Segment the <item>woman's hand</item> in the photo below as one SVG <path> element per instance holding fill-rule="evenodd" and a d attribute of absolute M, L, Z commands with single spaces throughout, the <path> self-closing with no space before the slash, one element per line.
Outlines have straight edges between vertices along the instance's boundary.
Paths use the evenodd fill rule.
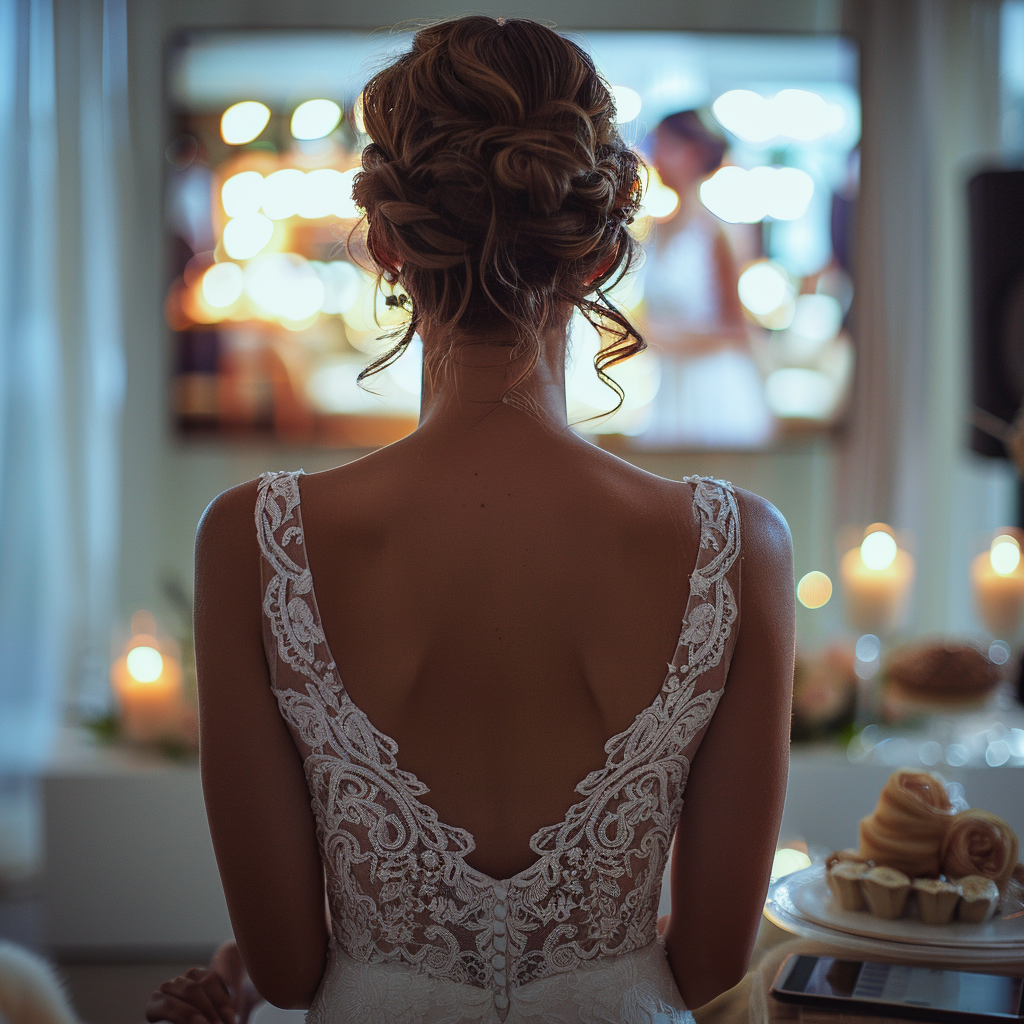
<path fill-rule="evenodd" d="M 195 967 L 176 978 L 163 983 L 152 995 L 146 1010 L 146 1020 L 150 1022 L 166 1021 L 175 1024 L 246 1024 L 252 1011 L 261 1000 L 248 977 L 236 944 L 228 940 L 216 951 L 208 968 Z"/>

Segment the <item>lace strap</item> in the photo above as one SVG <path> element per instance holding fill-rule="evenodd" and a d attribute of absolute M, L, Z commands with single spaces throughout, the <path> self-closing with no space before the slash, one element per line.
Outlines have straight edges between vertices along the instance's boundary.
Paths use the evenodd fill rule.
<path fill-rule="evenodd" d="M 733 590 L 728 578 L 738 561 L 741 549 L 740 518 L 735 492 L 731 483 L 711 477 L 689 476 L 683 480 L 693 486 L 692 510 L 694 518 L 700 525 L 700 536 L 696 566 L 690 576 L 690 593 L 682 629 L 672 665 L 679 669 L 683 663 L 692 670 L 705 663 L 721 640 L 730 638 L 737 611 L 737 591 Z M 705 664 L 705 671 L 714 666 Z M 712 660 L 717 666 L 719 658 Z"/>
<path fill-rule="evenodd" d="M 264 473 L 260 478 L 255 513 L 257 536 L 262 555 L 261 570 L 264 645 L 273 683 L 277 689 L 278 667 L 281 662 L 319 685 L 324 684 L 332 667 L 317 658 L 316 645 L 324 641 L 322 628 L 308 601 L 312 593 L 312 578 L 306 559 L 300 509 L 300 498 L 297 480 L 302 470 Z"/>

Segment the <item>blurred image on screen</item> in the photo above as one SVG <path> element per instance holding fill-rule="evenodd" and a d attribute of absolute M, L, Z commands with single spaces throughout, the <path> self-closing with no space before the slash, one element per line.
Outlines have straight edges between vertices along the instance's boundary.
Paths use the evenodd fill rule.
<path fill-rule="evenodd" d="M 585 434 L 617 436 L 619 444 L 637 450 L 700 448 L 757 449 L 786 436 L 833 427 L 843 415 L 853 372 L 851 244 L 857 187 L 860 118 L 856 48 L 840 37 L 658 32 L 570 32 L 589 51 L 614 93 L 621 131 L 646 161 L 644 206 L 630 228 L 644 244 L 642 266 L 611 288 L 608 296 L 637 322 L 650 348 L 611 370 L 625 391 L 624 405 L 609 417 L 617 398 L 598 378 L 592 362 L 604 339 L 581 315 L 572 319 L 567 381 L 570 423 Z M 361 257 L 359 217 L 350 190 L 366 143 L 358 106 L 362 86 L 381 64 L 410 45 L 411 35 L 337 31 L 201 31 L 180 38 L 168 48 L 168 125 L 165 210 L 170 277 L 165 309 L 174 347 L 171 409 L 183 434 L 259 435 L 340 447 L 374 446 L 395 440 L 414 428 L 419 405 L 420 349 L 418 344 L 361 389 L 355 378 L 408 313 L 387 303 Z"/>

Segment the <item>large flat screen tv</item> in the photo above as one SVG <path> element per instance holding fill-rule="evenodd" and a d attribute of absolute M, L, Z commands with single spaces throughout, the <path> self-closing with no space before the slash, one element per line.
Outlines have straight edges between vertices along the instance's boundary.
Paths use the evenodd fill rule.
<path fill-rule="evenodd" d="M 612 290 L 612 298 L 633 317 L 650 344 L 647 351 L 612 369 L 626 400 L 613 416 L 616 395 L 599 380 L 592 364 L 602 337 L 582 317 L 572 320 L 567 379 L 570 423 L 602 442 L 625 450 L 760 449 L 790 436 L 831 429 L 842 419 L 853 377 L 855 346 L 850 314 L 854 291 L 852 256 L 860 129 L 857 52 L 851 41 L 830 35 L 711 34 L 670 31 L 580 31 L 567 33 L 589 50 L 616 97 L 621 131 L 645 158 L 647 183 L 642 214 L 630 227 L 644 243 L 644 263 Z M 293 30 L 201 31 L 181 35 L 167 48 L 167 127 L 165 220 L 168 246 L 167 322 L 173 345 L 170 403 L 177 429 L 186 436 L 261 437 L 336 447 L 371 447 L 394 441 L 415 427 L 419 400 L 421 352 L 417 344 L 363 389 L 355 379 L 405 312 L 388 305 L 346 240 L 361 229 L 350 187 L 366 143 L 359 112 L 360 89 L 383 61 L 410 46 L 410 33 Z"/>

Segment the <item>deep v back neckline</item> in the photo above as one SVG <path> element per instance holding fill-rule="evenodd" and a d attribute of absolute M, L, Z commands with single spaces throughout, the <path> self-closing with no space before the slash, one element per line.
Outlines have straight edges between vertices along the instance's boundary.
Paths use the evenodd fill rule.
<path fill-rule="evenodd" d="M 398 765 L 400 750 L 398 742 L 377 727 L 350 695 L 338 669 L 337 662 L 323 626 L 306 541 L 299 480 L 304 473 L 300 470 L 292 473 L 297 501 L 294 508 L 303 551 L 304 570 L 309 581 L 305 599 L 329 659 L 329 669 L 335 684 L 335 692 L 339 700 L 345 702 L 369 731 L 390 750 L 407 798 L 436 821 L 442 831 L 462 839 L 460 859 L 464 868 L 484 883 L 508 887 L 536 872 L 545 855 L 537 847 L 545 833 L 564 828 L 571 819 L 600 795 L 600 787 L 572 803 L 557 823 L 542 826 L 531 835 L 528 845 L 536 857 L 527 867 L 505 878 L 499 879 L 469 864 L 465 858 L 476 849 L 475 836 L 467 829 L 442 821 L 434 808 L 420 799 L 418 794 L 431 792 L 416 774 Z M 641 722 L 662 702 L 671 683 L 678 679 L 680 651 L 687 648 L 687 623 L 694 605 L 704 597 L 702 582 L 709 566 L 701 567 L 701 554 L 704 549 L 704 523 L 702 518 L 695 566 L 689 577 L 689 586 L 679 637 L 662 684 L 653 700 L 638 712 L 631 724 L 605 741 L 606 760 L 603 766 L 590 772 L 576 784 L 573 792 L 581 796 L 586 785 L 602 774 L 613 774 L 615 754 L 630 745 L 630 738 Z M 685 477 L 682 482 L 691 486 L 692 513 L 697 514 L 695 484 L 705 478 Z M 710 563 L 713 567 L 727 552 L 721 551 Z"/>

